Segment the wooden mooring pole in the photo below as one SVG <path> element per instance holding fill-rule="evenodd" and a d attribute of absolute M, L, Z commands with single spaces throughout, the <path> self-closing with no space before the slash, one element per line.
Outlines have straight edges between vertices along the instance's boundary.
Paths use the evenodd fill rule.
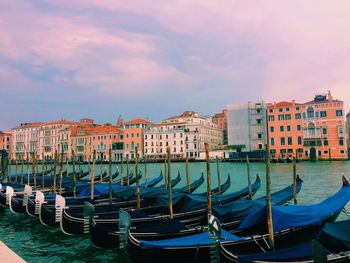
<path fill-rule="evenodd" d="M 207 177 L 207 202 L 208 214 L 212 214 L 212 208 L 211 191 L 211 173 L 210 169 L 209 152 L 209 147 L 208 143 L 205 143 L 205 151 L 206 159 Z"/>
<path fill-rule="evenodd" d="M 247 171 L 248 185 L 248 189 L 249 191 L 248 195 L 249 199 L 252 199 L 252 195 L 251 182 L 250 167 L 249 157 L 247 153 L 246 158 Z"/>
<path fill-rule="evenodd" d="M 167 180 L 168 184 L 169 202 L 169 211 L 170 219 L 173 219 L 173 214 L 172 197 L 172 193 L 171 176 L 171 160 L 170 147 L 167 147 L 167 170 L 168 168 L 167 175 L 168 179 Z"/>
<path fill-rule="evenodd" d="M 273 222 L 272 213 L 271 194 L 271 182 L 270 163 L 270 154 L 269 143 L 267 143 L 266 146 L 266 203 L 267 215 L 267 219 L 269 238 L 269 244 L 271 249 L 274 249 L 274 241 Z"/>

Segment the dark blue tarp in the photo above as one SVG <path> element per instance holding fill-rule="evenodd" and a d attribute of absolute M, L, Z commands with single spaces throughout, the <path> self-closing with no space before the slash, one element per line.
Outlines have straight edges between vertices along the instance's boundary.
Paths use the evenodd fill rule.
<path fill-rule="evenodd" d="M 312 225 L 319 225 L 328 217 L 340 212 L 350 199 L 350 186 L 343 186 L 337 193 L 322 202 L 318 204 L 312 205 L 281 206 L 272 206 L 273 228 L 275 232 L 292 227 L 298 227 Z M 258 210 L 251 212 L 240 225 L 239 229 L 247 229 L 259 226 L 266 226 L 267 222 L 266 207 L 263 207 Z"/>
<path fill-rule="evenodd" d="M 213 214 L 219 218 L 222 223 L 226 223 L 234 221 L 241 220 L 246 217 L 249 213 L 265 207 L 266 197 L 262 197 L 256 200 L 248 200 L 244 199 L 235 201 L 229 204 L 217 206 L 213 207 Z M 273 205 L 281 205 L 290 200 L 293 195 L 293 184 L 281 190 L 271 194 L 271 201 Z M 297 194 L 301 189 L 303 180 L 298 180 L 296 186 Z"/>
<path fill-rule="evenodd" d="M 109 184 L 105 183 L 101 184 L 102 183 L 95 183 L 94 188 L 94 194 L 97 195 L 107 195 L 109 192 Z M 135 193 L 136 191 L 136 187 L 134 186 L 130 187 L 117 185 L 116 184 L 112 184 L 112 188 L 113 194 L 114 196 L 115 191 L 119 191 L 124 192 L 124 191 L 129 192 L 127 191 Z M 78 196 L 82 197 L 83 196 L 90 196 L 91 192 L 91 186 L 89 186 L 79 192 Z M 147 185 L 153 185 L 158 182 L 162 180 L 163 176 L 161 175 L 149 181 L 148 180 Z M 146 184 L 145 183 L 141 184 L 140 183 L 140 188 L 145 188 Z M 124 199 L 127 200 L 129 199 Z"/>
<path fill-rule="evenodd" d="M 329 223 L 325 224 L 324 228 L 323 228 L 318 237 L 317 240 L 329 250 L 330 250 L 334 253 L 338 253 L 341 251 L 345 251 L 350 250 L 350 220 L 344 220 L 346 221 L 342 221 L 334 223 Z"/>
<path fill-rule="evenodd" d="M 311 243 L 306 243 L 308 244 L 304 244 L 290 248 L 273 251 L 265 253 L 261 253 L 244 255 L 237 255 L 238 258 L 240 262 L 264 261 L 294 261 L 299 260 L 308 259 L 312 258 L 312 247 Z"/>
<path fill-rule="evenodd" d="M 199 246 L 208 245 L 212 243 L 212 242 L 207 231 L 202 233 L 196 234 L 183 237 L 176 238 L 164 240 L 151 241 L 147 241 L 141 240 L 140 243 L 141 248 L 144 249 L 165 248 L 178 247 Z M 221 238 L 226 241 L 235 241 L 242 240 L 242 238 L 236 236 L 224 230 L 221 230 Z"/>

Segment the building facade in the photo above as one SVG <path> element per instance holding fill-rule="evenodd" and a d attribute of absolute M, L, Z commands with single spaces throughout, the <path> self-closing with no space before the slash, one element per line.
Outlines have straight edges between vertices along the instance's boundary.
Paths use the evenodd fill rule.
<path fill-rule="evenodd" d="M 294 102 L 296 101 L 289 102 L 285 102 L 273 103 L 267 103 L 267 109 L 268 135 L 269 139 L 271 154 L 271 158 L 275 160 L 280 160 L 291 159 L 296 156 L 300 159 L 304 158 L 303 157 L 303 130 L 302 109 L 302 105 Z"/>
<path fill-rule="evenodd" d="M 10 131 L 6 131 L 4 132 L 0 131 L 0 150 L 4 149 L 5 150 L 8 152 L 10 159 L 12 156 L 12 133 Z"/>
<path fill-rule="evenodd" d="M 138 118 L 138 119 L 131 120 L 125 123 L 124 124 L 124 156 L 129 159 L 134 159 L 135 157 L 135 149 L 137 146 L 138 150 L 138 153 L 140 158 L 144 158 L 144 130 L 153 125 L 150 121 L 143 119 Z"/>
<path fill-rule="evenodd" d="M 304 153 L 305 159 L 315 160 L 320 159 L 347 159 L 346 131 L 345 120 L 344 105 L 343 101 L 333 99 L 330 90 L 327 95 L 321 95 L 315 96 L 314 100 L 302 104 L 303 131 L 304 147 Z"/>
<path fill-rule="evenodd" d="M 225 109 L 221 111 L 223 112 L 218 113 L 213 116 L 213 123 L 217 125 L 217 127 L 223 131 L 223 144 L 226 145 L 228 144 L 227 131 L 227 109 Z"/>
<path fill-rule="evenodd" d="M 41 159 L 43 154 L 45 159 L 51 158 L 55 158 L 54 157 L 55 152 L 59 153 L 63 152 L 65 157 L 70 153 L 68 145 L 69 138 L 67 136 L 70 134 L 64 132 L 65 129 L 78 125 L 80 123 L 70 121 L 62 120 L 54 121 L 41 124 L 40 128 L 38 132 L 39 141 L 38 153 Z"/>
<path fill-rule="evenodd" d="M 333 97 L 329 91 L 327 95 L 316 95 L 313 100 L 305 103 L 295 103 L 295 101 L 289 102 L 270 103 L 267 105 L 268 117 L 268 132 L 272 158 L 276 160 L 283 160 L 288 158 L 297 157 L 298 159 L 311 160 L 342 159 L 347 159 L 348 156 L 346 127 L 343 101 L 333 99 Z"/>
<path fill-rule="evenodd" d="M 232 104 L 228 106 L 227 113 L 228 139 L 228 145 L 232 147 L 237 149 L 237 151 L 246 152 L 261 151 L 265 149 L 265 145 L 267 141 L 266 112 L 266 106 L 264 101 L 257 101 L 255 102 L 250 102 L 242 104 Z"/>
<path fill-rule="evenodd" d="M 347 133 L 347 140 L 348 154 L 349 156 L 350 144 L 350 112 L 346 115 L 346 119 Z"/>
<path fill-rule="evenodd" d="M 12 159 L 26 159 L 28 155 L 31 157 L 33 153 L 38 153 L 39 147 L 39 131 L 41 127 L 42 123 L 40 122 L 34 122 L 32 123 L 24 123 L 19 126 L 12 129 Z"/>
<path fill-rule="evenodd" d="M 161 123 L 151 126 L 144 131 L 144 137 L 145 155 L 149 158 L 155 159 L 160 158 L 165 158 L 167 146 L 170 150 L 172 158 L 200 158 L 200 153 L 205 151 L 204 147 L 204 143 L 208 143 L 211 150 L 216 149 L 223 141 L 223 132 L 212 121 L 212 117 L 203 116 L 199 116 L 199 113 L 188 111 L 178 116 L 171 117 L 162 121 Z"/>

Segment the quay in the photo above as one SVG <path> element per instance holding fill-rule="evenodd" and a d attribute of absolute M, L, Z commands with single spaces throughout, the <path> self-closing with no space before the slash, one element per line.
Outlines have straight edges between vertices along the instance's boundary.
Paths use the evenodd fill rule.
<path fill-rule="evenodd" d="M 0 262 L 5 262 L 18 263 L 22 263 L 26 262 L 19 256 L 9 248 L 1 241 L 0 242 Z"/>

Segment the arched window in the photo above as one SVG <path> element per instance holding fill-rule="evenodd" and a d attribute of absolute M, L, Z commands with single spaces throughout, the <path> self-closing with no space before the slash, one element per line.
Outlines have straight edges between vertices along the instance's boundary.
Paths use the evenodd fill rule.
<path fill-rule="evenodd" d="M 308 107 L 307 110 L 307 118 L 314 118 L 314 109 L 312 107 Z"/>

